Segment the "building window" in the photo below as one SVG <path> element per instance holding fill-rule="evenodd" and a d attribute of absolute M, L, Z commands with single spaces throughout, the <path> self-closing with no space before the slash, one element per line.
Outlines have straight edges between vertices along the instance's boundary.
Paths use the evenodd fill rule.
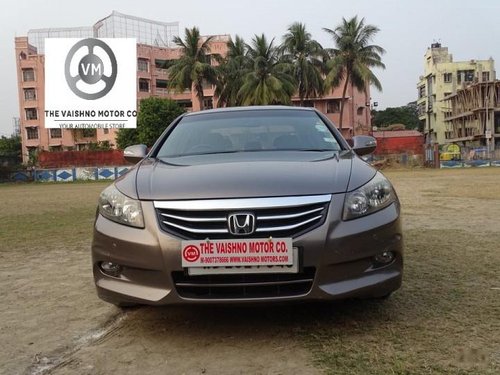
<path fill-rule="evenodd" d="M 176 61 L 175 59 L 167 60 L 159 59 L 155 59 L 155 67 L 158 68 L 163 69 L 167 69 L 171 67 L 175 62 Z"/>
<path fill-rule="evenodd" d="M 59 152 L 63 151 L 62 146 L 58 145 L 59 146 L 49 146 L 49 151 L 54 152 Z"/>
<path fill-rule="evenodd" d="M 166 80 L 157 79 L 156 82 L 156 86 L 157 88 L 166 89 L 168 85 L 168 81 Z"/>
<path fill-rule="evenodd" d="M 35 80 L 34 68 L 28 68 L 26 69 L 22 69 L 23 79 L 24 82 L 33 81 Z"/>
<path fill-rule="evenodd" d="M 474 80 L 474 70 L 458 70 L 457 73 L 457 80 L 458 84 L 461 84 L 463 80 L 463 82 L 473 82 Z"/>
<path fill-rule="evenodd" d="M 331 100 L 327 102 L 327 113 L 336 113 L 340 112 L 340 100 L 336 99 L 338 100 Z"/>
<path fill-rule="evenodd" d="M 364 107 L 358 107 L 357 110 L 357 114 L 358 116 L 362 116 L 364 112 Z"/>
<path fill-rule="evenodd" d="M 180 100 L 175 102 L 181 107 L 187 110 L 187 109 L 191 109 L 193 105 L 191 100 Z"/>
<path fill-rule="evenodd" d="M 103 128 L 103 133 L 105 134 L 109 134 L 109 129 L 105 128 L 104 130 Z"/>
<path fill-rule="evenodd" d="M 426 89 L 425 85 L 421 85 L 423 86 L 418 87 L 418 97 L 421 98 L 425 97 L 426 95 Z"/>
<path fill-rule="evenodd" d="M 213 102 L 212 98 L 208 98 L 210 99 L 204 99 L 204 109 L 213 109 Z"/>
<path fill-rule="evenodd" d="M 482 81 L 485 82 L 489 81 L 490 80 L 490 76 L 489 72 L 482 72 Z"/>
<path fill-rule="evenodd" d="M 54 129 L 50 129 L 50 137 L 53 138 L 62 138 L 62 129 L 52 128 Z"/>
<path fill-rule="evenodd" d="M 145 79 L 139 79 L 139 91 L 142 92 L 149 92 L 149 80 Z"/>
<path fill-rule="evenodd" d="M 27 135 L 27 139 L 30 140 L 34 139 L 38 139 L 38 128 L 36 127 L 27 127 L 26 129 Z"/>
<path fill-rule="evenodd" d="M 96 129 L 82 129 L 82 137 L 87 138 L 91 137 L 95 137 L 96 135 Z"/>
<path fill-rule="evenodd" d="M 84 151 L 89 149 L 87 148 L 89 148 L 87 144 L 83 143 L 79 144 L 76 145 L 76 150 L 79 151 Z"/>
<path fill-rule="evenodd" d="M 422 103 L 418 105 L 418 114 L 419 116 L 423 116 L 425 113 L 426 112 L 425 103 Z"/>
<path fill-rule="evenodd" d="M 26 120 L 37 120 L 37 109 L 35 108 L 27 108 L 25 109 L 26 115 Z"/>
<path fill-rule="evenodd" d="M 148 72 L 149 70 L 149 64 L 148 60 L 143 58 L 139 58 L 138 61 L 138 71 L 144 72 Z"/>
<path fill-rule="evenodd" d="M 24 96 L 25 100 L 36 100 L 36 90 L 33 88 L 26 88 L 28 89 L 24 89 Z"/>
<path fill-rule="evenodd" d="M 451 83 L 452 81 L 452 73 L 445 73 L 443 74 L 444 82 L 447 83 Z"/>

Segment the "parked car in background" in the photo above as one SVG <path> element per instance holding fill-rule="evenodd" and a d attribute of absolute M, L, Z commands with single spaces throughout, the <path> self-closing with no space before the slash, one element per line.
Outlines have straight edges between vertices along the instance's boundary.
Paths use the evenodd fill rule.
<path fill-rule="evenodd" d="M 370 153 L 377 147 L 373 137 L 354 136 L 352 149 L 327 117 L 314 109 L 272 106 L 219 109 L 186 114 L 172 122 L 149 152 L 143 144 L 125 149 L 125 158 L 138 164 L 100 194 L 92 246 L 93 273 L 99 297 L 116 305 L 254 302 L 386 297 L 401 286 L 403 265 L 403 245 L 398 198 L 389 180 L 359 158 Z"/>

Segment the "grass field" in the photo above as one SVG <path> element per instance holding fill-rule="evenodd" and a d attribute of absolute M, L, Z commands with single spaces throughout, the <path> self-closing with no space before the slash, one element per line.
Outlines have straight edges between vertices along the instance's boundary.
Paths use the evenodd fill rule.
<path fill-rule="evenodd" d="M 394 171 L 385 172 L 397 189 L 403 206 L 405 245 L 405 275 L 402 289 L 385 301 L 349 301 L 340 303 L 241 309 L 218 309 L 210 325 L 196 312 L 181 310 L 182 318 L 168 319 L 170 308 L 143 308 L 134 314 L 127 330 L 108 339 L 121 341 L 120 350 L 126 350 L 138 365 L 163 363 L 158 353 L 137 351 L 138 340 L 144 343 L 153 340 L 156 348 L 165 350 L 176 341 L 162 340 L 156 330 L 145 328 L 141 322 L 150 327 L 166 326 L 174 336 L 189 340 L 190 331 L 212 339 L 228 328 L 228 317 L 232 332 L 228 339 L 242 346 L 251 341 L 256 349 L 268 345 L 265 334 L 306 349 L 317 369 L 333 374 L 500 374 L 500 168 L 482 169 Z M 80 349 L 77 339 L 121 313 L 117 309 L 96 299 L 92 284 L 89 248 L 97 195 L 106 185 L 102 183 L 0 185 L 0 282 L 2 286 L 2 303 L 0 307 L 0 342 L 10 344 L 0 346 L 0 373 L 10 374 L 21 373 L 44 361 L 44 352 L 49 362 L 60 353 L 71 356 L 72 367 L 54 369 L 49 373 L 108 373 L 112 370 L 124 373 L 119 362 L 105 361 L 118 353 L 105 351 L 109 344 L 97 343 L 95 350 Z M 179 319 L 188 319 L 193 331 L 171 328 Z M 159 364 L 151 373 L 166 373 Z M 192 337 L 193 346 L 204 338 Z M 281 373 L 269 370 L 258 373 Z M 249 332 L 248 324 L 255 326 Z"/>
<path fill-rule="evenodd" d="M 355 301 L 332 309 L 332 316 L 323 315 L 312 333 L 304 332 L 309 346 L 314 352 L 317 363 L 332 373 L 373 374 L 420 374 L 449 373 L 500 374 L 500 169 L 475 169 L 471 170 L 437 170 L 386 172 L 398 191 L 403 206 L 405 243 L 405 274 L 403 288 L 383 303 Z"/>

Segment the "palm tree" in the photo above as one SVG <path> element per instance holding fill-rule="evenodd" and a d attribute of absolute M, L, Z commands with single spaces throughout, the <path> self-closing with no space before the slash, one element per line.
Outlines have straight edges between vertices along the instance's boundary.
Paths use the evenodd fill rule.
<path fill-rule="evenodd" d="M 216 86 L 215 94 L 218 98 L 218 106 L 227 106 L 229 107 L 241 105 L 241 98 L 238 93 L 243 84 L 243 78 L 249 67 L 249 60 L 247 56 L 247 49 L 244 41 L 241 37 L 236 36 L 235 40 L 230 40 L 227 44 L 228 50 L 226 58 L 219 60 L 220 64 L 217 68 L 218 76 Z"/>
<path fill-rule="evenodd" d="M 359 91 L 363 91 L 371 84 L 375 86 L 379 91 L 382 91 L 381 83 L 371 70 L 372 67 L 385 69 L 380 56 L 386 52 L 381 46 L 369 44 L 379 30 L 375 25 L 366 25 L 363 17 L 360 21 L 356 16 L 348 20 L 343 17 L 343 22 L 333 30 L 326 28 L 322 29 L 330 34 L 335 44 L 335 48 L 330 50 L 331 58 L 327 63 L 328 72 L 325 81 L 327 87 L 337 87 L 344 81 L 340 111 L 339 129 L 342 129 L 343 115 L 347 88 L 350 83 L 356 87 Z"/>
<path fill-rule="evenodd" d="M 324 70 L 323 58 L 325 54 L 321 45 L 316 41 L 311 38 L 311 34 L 307 32 L 304 24 L 298 22 L 291 25 L 288 29 L 288 33 L 283 36 L 283 42 L 280 48 L 285 60 L 290 61 L 293 65 L 293 74 L 298 86 L 298 93 L 300 100 L 300 106 L 303 106 L 304 98 L 323 96 L 324 90 L 324 82 L 322 74 Z"/>
<path fill-rule="evenodd" d="M 202 38 L 197 27 L 190 29 L 185 29 L 184 41 L 179 37 L 174 37 L 174 43 L 182 48 L 182 56 L 170 67 L 169 72 L 170 81 L 169 86 L 179 91 L 187 89 L 194 89 L 200 105 L 200 110 L 204 110 L 204 104 L 203 83 L 206 82 L 213 84 L 216 82 L 216 70 L 210 65 L 209 44 L 213 37 Z"/>
<path fill-rule="evenodd" d="M 274 39 L 268 42 L 264 34 L 260 36 L 255 36 L 252 40 L 252 44 L 247 46 L 248 51 L 247 55 L 251 62 L 251 67 L 244 77 L 243 84 L 238 93 L 241 97 L 243 105 L 291 104 L 291 97 L 296 90 L 296 85 L 293 77 L 291 64 L 284 62 L 279 59 L 279 50 L 273 45 Z"/>

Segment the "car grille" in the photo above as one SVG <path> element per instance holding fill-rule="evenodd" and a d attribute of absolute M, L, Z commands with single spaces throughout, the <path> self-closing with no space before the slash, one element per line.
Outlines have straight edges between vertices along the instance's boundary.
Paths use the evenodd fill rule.
<path fill-rule="evenodd" d="M 219 239 L 242 238 L 242 236 L 231 234 L 228 227 L 228 218 L 229 214 L 246 212 L 251 213 L 255 216 L 255 231 L 251 234 L 243 236 L 243 238 L 296 237 L 321 225 L 326 217 L 331 195 L 321 195 L 319 196 L 285 197 L 277 198 L 261 198 L 191 201 L 154 201 L 161 229 L 184 239 Z"/>
<path fill-rule="evenodd" d="M 294 274 L 257 274 L 213 275 L 191 276 L 182 271 L 174 271 L 172 275 L 177 292 L 182 297 L 196 299 L 223 299 L 262 298 L 285 297 L 303 295 L 308 293 L 312 286 L 315 274 L 315 267 L 304 267 L 302 272 Z"/>

